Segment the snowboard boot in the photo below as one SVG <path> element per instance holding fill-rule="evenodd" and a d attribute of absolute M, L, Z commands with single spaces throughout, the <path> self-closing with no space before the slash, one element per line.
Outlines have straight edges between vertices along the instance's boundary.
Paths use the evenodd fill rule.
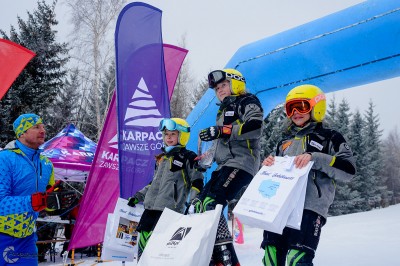
<path fill-rule="evenodd" d="M 236 255 L 236 253 L 233 246 L 233 243 L 226 243 L 228 244 L 215 245 L 214 247 L 212 259 L 214 263 L 215 266 L 240 266 L 240 264 Z"/>

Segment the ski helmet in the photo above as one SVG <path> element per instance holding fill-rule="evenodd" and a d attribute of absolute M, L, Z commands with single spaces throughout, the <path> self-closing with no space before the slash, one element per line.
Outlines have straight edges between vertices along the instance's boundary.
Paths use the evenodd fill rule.
<path fill-rule="evenodd" d="M 285 108 L 286 115 L 290 118 L 293 114 L 295 110 L 300 113 L 310 113 L 312 121 L 321 122 L 324 118 L 326 111 L 326 99 L 325 95 L 321 89 L 316 86 L 308 84 L 304 84 L 306 85 L 301 85 L 294 88 L 288 93 L 286 97 Z"/>
<path fill-rule="evenodd" d="M 245 79 L 242 74 L 238 71 L 234 69 L 224 69 L 222 70 L 216 70 L 209 73 L 208 77 L 209 87 L 214 88 L 220 83 L 226 80 L 230 81 L 232 95 L 235 95 L 244 94 L 246 91 Z"/>
<path fill-rule="evenodd" d="M 184 119 L 178 118 L 171 118 L 169 119 L 164 119 L 160 121 L 159 130 L 163 132 L 163 140 L 164 138 L 164 131 L 167 130 L 172 130 L 170 131 L 177 130 L 179 133 L 178 140 L 178 144 L 185 147 L 187 144 L 189 140 L 190 136 L 190 129 L 189 125 Z"/>

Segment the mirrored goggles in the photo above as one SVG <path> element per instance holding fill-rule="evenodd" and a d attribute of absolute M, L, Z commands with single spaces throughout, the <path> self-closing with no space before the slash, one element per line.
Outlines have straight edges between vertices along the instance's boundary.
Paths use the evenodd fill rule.
<path fill-rule="evenodd" d="M 311 105 L 308 100 L 302 99 L 295 99 L 297 100 L 293 100 L 286 103 L 285 108 L 286 113 L 288 117 L 292 117 L 294 113 L 294 111 L 296 111 L 301 114 L 305 114 L 310 112 L 312 108 Z"/>
<path fill-rule="evenodd" d="M 176 123 L 176 122 L 171 119 L 164 119 L 160 121 L 159 130 L 159 131 L 170 130 L 170 131 L 177 130 L 183 132 L 190 132 L 190 127 L 186 127 Z"/>
<path fill-rule="evenodd" d="M 210 88 L 214 88 L 221 82 L 227 79 L 228 78 L 234 79 L 246 83 L 244 77 L 238 75 L 225 72 L 221 70 L 216 70 L 209 73 L 208 78 L 208 83 Z"/>
<path fill-rule="evenodd" d="M 294 115 L 294 111 L 296 111 L 301 114 L 306 114 L 310 112 L 315 105 L 317 103 L 322 100 L 326 99 L 324 94 L 320 94 L 311 99 L 296 99 L 288 101 L 285 105 L 285 111 L 287 115 L 289 118 L 293 116 Z"/>

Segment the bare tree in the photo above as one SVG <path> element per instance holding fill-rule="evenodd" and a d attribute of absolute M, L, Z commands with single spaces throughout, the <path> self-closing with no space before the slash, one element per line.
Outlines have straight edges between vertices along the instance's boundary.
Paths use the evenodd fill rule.
<path fill-rule="evenodd" d="M 176 82 L 173 94 L 171 100 L 171 113 L 173 117 L 187 118 L 187 116 L 204 93 L 204 92 L 208 87 L 207 81 L 205 79 L 196 85 L 193 77 L 191 72 L 190 63 L 187 58 L 186 58 L 182 66 Z M 181 39 L 179 46 L 186 48 L 186 34 L 184 34 Z"/>
<path fill-rule="evenodd" d="M 102 128 L 102 116 L 100 102 L 100 89 L 102 74 L 111 63 L 114 55 L 113 34 L 115 26 L 115 22 L 126 1 L 122 0 L 72 0 L 70 1 L 65 1 L 66 5 L 71 9 L 71 22 L 73 26 L 73 31 L 72 35 L 74 44 L 75 55 L 74 59 L 78 60 L 80 67 L 83 68 L 82 72 L 86 74 L 84 77 L 90 85 L 88 92 L 83 92 L 84 95 L 94 99 L 96 116 L 94 121 L 99 135 Z"/>

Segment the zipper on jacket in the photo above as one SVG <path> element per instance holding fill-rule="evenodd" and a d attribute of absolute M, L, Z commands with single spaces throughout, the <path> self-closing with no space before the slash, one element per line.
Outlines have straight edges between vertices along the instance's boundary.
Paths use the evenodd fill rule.
<path fill-rule="evenodd" d="M 313 171 L 313 181 L 317 189 L 319 198 L 321 198 L 321 190 L 317 182 L 316 178 L 315 171 Z"/>
<path fill-rule="evenodd" d="M 175 180 L 174 185 L 174 194 L 175 208 L 177 205 L 177 196 L 178 198 L 177 184 Z"/>

